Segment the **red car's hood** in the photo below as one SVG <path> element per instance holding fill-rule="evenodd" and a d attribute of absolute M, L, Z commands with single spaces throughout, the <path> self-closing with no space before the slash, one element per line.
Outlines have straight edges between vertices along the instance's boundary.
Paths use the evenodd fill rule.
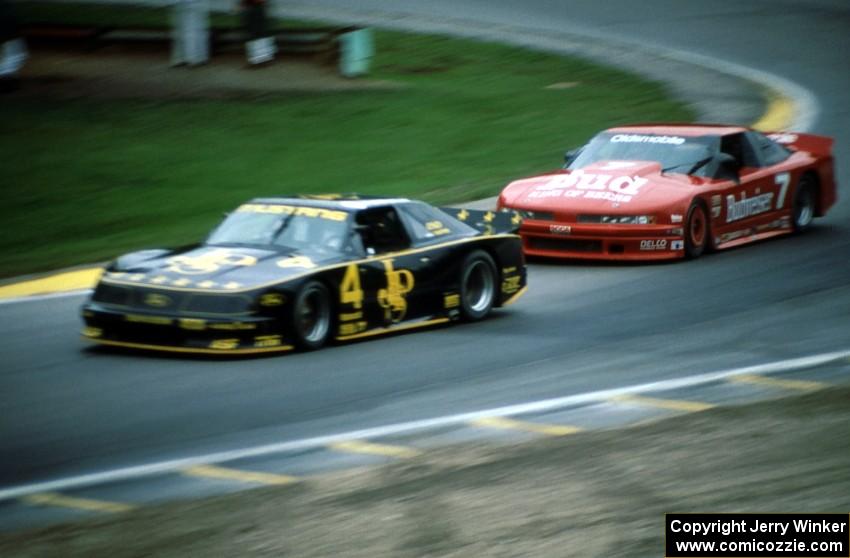
<path fill-rule="evenodd" d="M 604 161 L 573 171 L 564 170 L 549 174 L 518 180 L 510 184 L 503 190 L 500 200 L 501 206 L 517 209 L 545 211 L 567 214 L 608 212 L 613 209 L 617 213 L 641 214 L 647 213 L 676 204 L 684 203 L 692 197 L 695 185 L 702 184 L 704 180 L 680 174 L 662 174 L 660 164 L 656 162 L 638 161 Z"/>

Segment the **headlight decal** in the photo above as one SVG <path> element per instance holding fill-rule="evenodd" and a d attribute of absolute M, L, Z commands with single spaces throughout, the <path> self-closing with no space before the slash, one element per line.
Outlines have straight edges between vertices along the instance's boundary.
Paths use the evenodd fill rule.
<path fill-rule="evenodd" d="M 595 224 L 639 225 L 651 225 L 656 223 L 656 218 L 652 215 L 600 215 L 580 214 L 577 219 L 578 223 Z"/>

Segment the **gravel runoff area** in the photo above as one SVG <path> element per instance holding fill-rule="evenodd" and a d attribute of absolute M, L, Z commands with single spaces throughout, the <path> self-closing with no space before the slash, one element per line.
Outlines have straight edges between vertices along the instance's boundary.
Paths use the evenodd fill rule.
<path fill-rule="evenodd" d="M 333 65 L 322 64 L 306 59 L 283 57 L 271 65 L 247 70 L 244 57 L 237 53 L 217 55 L 213 64 L 196 67 L 171 67 L 167 49 L 121 44 L 99 47 L 95 54 L 79 49 L 40 48 L 25 66 L 26 87 L 15 93 L 15 97 L 47 98 L 128 99 L 260 99 L 264 96 L 290 92 L 335 91 L 398 89 L 402 85 L 381 80 L 369 79 L 347 79 L 340 76 Z"/>
<path fill-rule="evenodd" d="M 850 451 L 850 387 L 836 387 L 810 394 L 742 406 L 725 407 L 618 430 L 590 432 L 508 446 L 471 445 L 446 448 L 394 465 L 328 476 L 285 487 L 259 489 L 216 498 L 144 508 L 110 518 L 0 536 L 0 555 L 5 557 L 150 556 L 182 558 L 186 556 L 412 557 L 497 556 L 605 557 L 663 556 L 663 514 L 669 512 L 846 512 L 850 507 Z"/>

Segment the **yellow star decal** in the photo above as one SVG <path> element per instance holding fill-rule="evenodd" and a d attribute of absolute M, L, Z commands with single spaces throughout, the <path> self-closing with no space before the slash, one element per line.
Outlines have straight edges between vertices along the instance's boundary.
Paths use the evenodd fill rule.
<path fill-rule="evenodd" d="M 495 216 L 496 215 L 492 212 L 488 211 L 484 216 L 484 221 L 488 223 L 492 222 Z"/>
<path fill-rule="evenodd" d="M 459 220 L 464 221 L 468 218 L 469 214 L 469 213 L 466 209 L 462 209 L 458 214 L 457 217 Z"/>
<path fill-rule="evenodd" d="M 520 214 L 515 212 L 514 212 L 512 217 L 511 220 L 512 224 L 519 224 L 522 222 L 522 218 Z"/>

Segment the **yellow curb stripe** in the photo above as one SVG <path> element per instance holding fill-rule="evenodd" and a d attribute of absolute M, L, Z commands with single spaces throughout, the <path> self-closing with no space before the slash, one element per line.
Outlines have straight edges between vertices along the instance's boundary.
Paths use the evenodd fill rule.
<path fill-rule="evenodd" d="M 774 378 L 766 376 L 756 375 L 741 375 L 728 378 L 730 382 L 743 383 L 762 385 L 783 389 L 805 391 L 816 391 L 828 387 L 828 384 L 820 382 Z"/>
<path fill-rule="evenodd" d="M 0 286 L 0 299 L 30 296 L 42 294 L 49 294 L 93 288 L 101 276 L 103 269 L 99 268 L 90 268 L 61 273 L 38 279 L 29 280 Z"/>
<path fill-rule="evenodd" d="M 581 428 L 565 425 L 545 424 L 522 421 L 501 417 L 484 417 L 470 422 L 471 425 L 489 428 L 516 430 L 546 435 L 553 436 L 562 436 L 574 434 L 581 431 Z"/>
<path fill-rule="evenodd" d="M 260 484 L 269 485 L 283 485 L 298 482 L 298 478 L 286 475 L 252 471 L 239 470 L 210 465 L 199 465 L 182 470 L 182 473 L 191 476 L 195 476 Z"/>
<path fill-rule="evenodd" d="M 341 452 L 369 454 L 406 459 L 418 456 L 421 452 L 413 448 L 390 445 L 378 444 L 356 440 L 350 440 L 327 445 L 330 449 Z"/>
<path fill-rule="evenodd" d="M 614 402 L 640 405 L 659 408 L 669 410 L 689 412 L 698 412 L 713 408 L 716 405 L 702 402 L 683 400 L 661 399 L 635 395 L 619 395 L 610 400 Z"/>
<path fill-rule="evenodd" d="M 768 108 L 759 120 L 752 125 L 753 128 L 762 131 L 777 131 L 786 130 L 792 123 L 796 108 L 794 102 L 790 99 L 774 91 L 768 92 Z"/>
<path fill-rule="evenodd" d="M 28 495 L 21 498 L 24 503 L 32 505 L 62 507 L 90 511 L 112 513 L 120 513 L 129 511 L 135 509 L 135 506 L 127 504 L 66 496 L 58 493 L 49 492 Z"/>

